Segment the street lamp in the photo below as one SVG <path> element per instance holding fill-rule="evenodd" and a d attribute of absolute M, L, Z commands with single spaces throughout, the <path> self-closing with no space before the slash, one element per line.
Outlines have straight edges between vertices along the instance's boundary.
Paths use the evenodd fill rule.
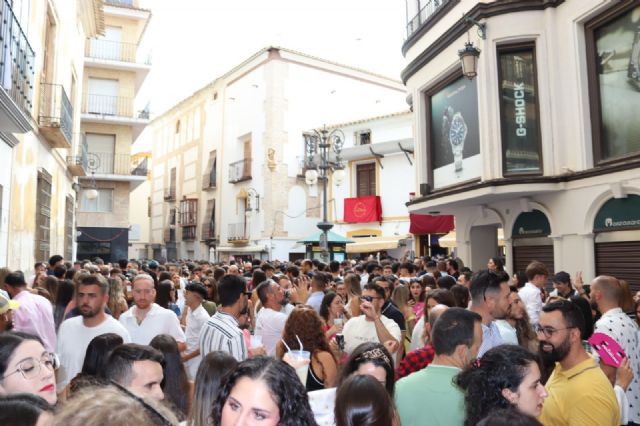
<path fill-rule="evenodd" d="M 322 221 L 316 225 L 322 232 L 320 239 L 321 256 L 324 263 L 329 262 L 328 232 L 334 225 L 328 221 L 327 214 L 328 203 L 327 194 L 328 173 L 335 173 L 336 180 L 342 182 L 344 178 L 344 166 L 340 156 L 344 142 L 344 133 L 339 129 L 327 130 L 326 127 L 320 130 L 314 130 L 303 134 L 305 143 L 305 182 L 309 185 L 315 184 L 318 180 L 322 180 L 323 190 L 323 212 Z M 335 161 L 331 161 L 329 157 L 331 148 L 335 155 Z"/>

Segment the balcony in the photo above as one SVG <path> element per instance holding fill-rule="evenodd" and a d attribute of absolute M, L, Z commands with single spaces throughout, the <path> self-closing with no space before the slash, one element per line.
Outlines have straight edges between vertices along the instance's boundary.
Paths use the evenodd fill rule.
<path fill-rule="evenodd" d="M 215 189 L 216 187 L 216 172 L 214 171 L 212 172 L 203 174 L 202 183 L 202 189 L 204 190 L 211 189 Z"/>
<path fill-rule="evenodd" d="M 197 223 L 197 213 L 198 199 L 184 199 L 180 201 L 180 227 L 194 227 L 194 230 Z"/>
<path fill-rule="evenodd" d="M 87 94 L 83 100 L 82 109 L 82 121 L 92 123 L 132 126 L 133 140 L 137 138 L 140 133 L 149 122 L 149 107 L 136 111 L 134 107 L 134 100 L 131 98 L 97 94 Z"/>
<path fill-rule="evenodd" d="M 71 148 L 72 144 L 73 116 L 73 109 L 63 86 L 58 84 L 41 83 L 40 108 L 38 119 L 38 124 L 41 132 L 53 148 Z"/>
<path fill-rule="evenodd" d="M 77 176 L 79 177 L 86 176 L 88 171 L 88 153 L 86 143 L 82 143 L 79 148 L 79 155 L 73 156 L 67 156 L 66 160 L 68 169 L 73 176 Z"/>
<path fill-rule="evenodd" d="M 407 26 L 407 39 L 411 37 L 423 24 L 429 21 L 432 16 L 433 16 L 446 5 L 454 1 L 455 0 L 427 0 L 423 7 L 421 9 L 413 18 L 408 21 Z"/>
<path fill-rule="evenodd" d="M 196 239 L 196 226 L 188 226 L 182 228 L 182 240 L 185 241 L 192 241 Z"/>
<path fill-rule="evenodd" d="M 175 187 L 171 187 L 164 190 L 164 200 L 167 201 L 175 201 L 176 199 L 176 189 Z"/>
<path fill-rule="evenodd" d="M 202 224 L 202 231 L 201 240 L 204 241 L 212 241 L 217 240 L 217 237 L 215 233 L 215 223 L 208 222 Z"/>
<path fill-rule="evenodd" d="M 242 160 L 230 163 L 229 168 L 229 183 L 236 183 L 253 179 L 251 170 L 252 162 L 251 158 L 247 158 Z"/>
<path fill-rule="evenodd" d="M 0 131 L 7 133 L 24 133 L 34 130 L 31 123 L 31 118 L 34 77 L 35 54 L 12 9 L 10 3 L 6 0 L 1 0 L 0 38 L 3 47 L 0 62 Z"/>
<path fill-rule="evenodd" d="M 176 240 L 176 235 L 175 228 L 171 227 L 167 228 L 165 228 L 163 232 L 163 241 L 166 243 L 175 242 Z"/>
<path fill-rule="evenodd" d="M 132 171 L 132 175 L 139 176 L 147 176 L 148 174 L 148 158 L 144 158 L 138 165 L 134 167 Z"/>
<path fill-rule="evenodd" d="M 247 231 L 245 221 L 240 223 L 233 223 L 228 225 L 228 230 L 227 241 L 232 244 L 238 245 L 247 244 L 249 241 L 249 236 Z"/>
<path fill-rule="evenodd" d="M 141 50 L 137 44 L 104 39 L 89 39 L 85 45 L 85 66 L 93 68 L 109 69 L 127 71 L 135 73 L 135 92 L 137 92 L 148 75 L 151 69 L 151 54 L 149 50 L 141 54 Z"/>

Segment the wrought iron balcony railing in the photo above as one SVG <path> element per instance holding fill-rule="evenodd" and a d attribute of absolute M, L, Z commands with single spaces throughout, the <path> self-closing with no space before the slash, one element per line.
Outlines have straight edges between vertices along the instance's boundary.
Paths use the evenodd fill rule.
<path fill-rule="evenodd" d="M 63 148 L 70 146 L 72 142 L 73 120 L 73 108 L 63 86 L 59 84 L 41 83 L 40 108 L 38 120 L 38 126 L 48 128 L 54 131 L 45 131 L 45 136 L 51 141 L 53 146 Z"/>
<path fill-rule="evenodd" d="M 202 183 L 202 189 L 211 189 L 216 188 L 216 172 L 214 171 L 212 172 L 205 173 L 203 174 Z"/>
<path fill-rule="evenodd" d="M 235 183 L 244 181 L 252 179 L 252 174 L 251 170 L 252 162 L 251 158 L 247 158 L 229 164 L 229 183 Z"/>
<path fill-rule="evenodd" d="M 104 116 L 108 116 L 144 119 L 149 119 L 149 113 L 148 109 L 140 111 L 134 111 L 133 99 L 124 97 L 94 94 L 87 94 L 85 97 L 82 108 L 82 113 L 89 114 L 95 114 Z"/>
<path fill-rule="evenodd" d="M 66 160 L 67 162 L 67 166 L 71 172 L 73 176 L 85 176 L 88 172 L 88 152 L 86 143 L 79 144 L 79 150 L 78 155 L 72 156 L 67 156 Z"/>
<path fill-rule="evenodd" d="M 228 233 L 227 240 L 231 242 L 238 241 L 247 241 L 249 238 L 245 221 L 240 223 L 233 223 L 228 225 Z"/>
<path fill-rule="evenodd" d="M 408 21 L 407 26 L 407 39 L 414 33 L 434 14 L 441 8 L 451 0 L 427 0 L 426 3 L 414 17 Z"/>
<path fill-rule="evenodd" d="M 216 239 L 215 228 L 215 223 L 211 222 L 207 222 L 202 224 L 202 234 L 201 239 L 205 241 L 214 240 Z"/>
<path fill-rule="evenodd" d="M 148 159 L 144 158 L 138 165 L 134 167 L 132 171 L 132 175 L 139 176 L 147 176 L 148 172 Z"/>
<path fill-rule="evenodd" d="M 151 55 L 141 56 L 138 52 L 138 45 L 134 43 L 129 43 L 103 39 L 95 39 L 87 41 L 85 48 L 85 57 L 103 60 L 108 60 L 151 65 Z"/>
<path fill-rule="evenodd" d="M 9 95 L 24 114 L 31 118 L 34 77 L 35 54 L 13 11 L 9 1 L 1 0 L 0 33 L 1 46 L 3 47 L 0 57 L 0 85 Z"/>
<path fill-rule="evenodd" d="M 165 243 L 168 242 L 175 242 L 176 240 L 176 233 L 175 228 L 165 228 L 163 234 L 163 239 Z"/>
<path fill-rule="evenodd" d="M 191 241 L 196 239 L 196 226 L 188 226 L 182 228 L 182 240 L 187 241 Z"/>
<path fill-rule="evenodd" d="M 166 188 L 164 192 L 164 200 L 167 201 L 175 201 L 176 199 L 176 188 L 174 187 L 169 187 L 171 188 Z"/>
<path fill-rule="evenodd" d="M 101 174 L 124 175 L 137 175 L 134 173 L 135 169 L 132 167 L 131 156 L 127 154 L 117 154 L 101 152 L 92 152 L 88 152 L 88 170 L 90 173 Z"/>

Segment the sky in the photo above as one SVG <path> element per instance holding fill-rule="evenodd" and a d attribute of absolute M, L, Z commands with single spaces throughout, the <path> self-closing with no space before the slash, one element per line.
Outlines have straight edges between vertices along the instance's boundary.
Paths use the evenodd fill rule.
<path fill-rule="evenodd" d="M 269 46 L 280 46 L 398 79 L 406 63 L 401 53 L 405 30 L 405 2 L 401 0 L 162 0 L 141 0 L 141 6 L 152 10 L 152 17 L 144 40 L 152 47 L 152 69 L 140 93 L 150 99 L 152 115 L 157 116 L 263 48 Z"/>

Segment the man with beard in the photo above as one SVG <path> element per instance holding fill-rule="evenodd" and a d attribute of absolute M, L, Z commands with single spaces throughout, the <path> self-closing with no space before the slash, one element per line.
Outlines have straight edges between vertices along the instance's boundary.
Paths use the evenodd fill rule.
<path fill-rule="evenodd" d="M 557 426 L 571 425 L 590 426 L 620 426 L 620 413 L 613 387 L 597 363 L 585 350 L 582 344 L 581 332 L 584 326 L 584 318 L 578 306 L 570 301 L 562 300 L 544 306 L 540 315 L 537 330 L 540 347 L 540 353 L 545 362 L 556 362 L 556 365 L 546 385 L 548 395 L 539 418 L 542 424 Z"/>
<path fill-rule="evenodd" d="M 215 351 L 220 351 L 228 353 L 240 362 L 250 356 L 265 355 L 264 346 L 249 351 L 245 342 L 244 335 L 240 328 L 238 319 L 248 304 L 248 297 L 252 294 L 246 290 L 246 282 L 243 277 L 236 275 L 226 275 L 218 282 L 218 289 L 219 307 L 217 311 L 202 327 L 199 338 L 200 346 L 200 353 L 203 358 L 209 353 Z"/>
<path fill-rule="evenodd" d="M 87 347 L 94 337 L 107 333 L 114 333 L 120 335 L 125 343 L 129 343 L 131 339 L 127 330 L 115 319 L 105 313 L 104 308 L 108 301 L 108 284 L 105 278 L 99 274 L 84 277 L 79 283 L 76 292 L 76 304 L 80 312 L 80 316 L 74 317 L 62 322 L 58 331 L 57 351 L 61 365 L 57 373 L 58 389 L 62 390 L 82 369 Z"/>
<path fill-rule="evenodd" d="M 262 308 L 256 316 L 255 335 L 261 336 L 264 347 L 268 356 L 275 356 L 276 344 L 281 338 L 288 315 L 281 312 L 282 306 L 286 301 L 284 291 L 278 284 L 271 280 L 266 280 L 258 285 L 256 289 L 259 298 L 262 305 Z"/>
<path fill-rule="evenodd" d="M 619 343 L 628 357 L 630 367 L 633 371 L 634 377 L 626 391 L 628 410 L 629 425 L 640 425 L 640 357 L 638 343 L 638 328 L 636 324 L 620 307 L 620 301 L 622 297 L 622 289 L 618 280 L 610 276 L 599 276 L 592 281 L 590 298 L 592 303 L 603 316 L 596 322 L 594 331 L 606 334 Z M 617 368 L 600 361 L 600 367 L 611 382 L 615 385 Z"/>
<path fill-rule="evenodd" d="M 176 341 L 181 352 L 186 349 L 186 339 L 178 318 L 172 310 L 166 309 L 154 303 L 156 296 L 156 292 L 153 278 L 147 274 L 139 274 L 133 279 L 132 286 L 132 292 L 135 305 L 121 315 L 119 319 L 120 323 L 127 329 L 131 337 L 131 342 L 142 345 L 148 345 L 155 336 L 162 334 L 166 334 L 172 336 Z"/>
<path fill-rule="evenodd" d="M 483 341 L 477 356 L 480 357 L 491 348 L 498 346 L 504 343 L 495 320 L 505 318 L 509 312 L 510 308 L 510 299 L 509 276 L 503 272 L 494 272 L 487 270 L 481 270 L 473 276 L 471 281 L 470 290 L 472 301 L 470 310 L 477 313 L 482 317 L 482 323 Z"/>

